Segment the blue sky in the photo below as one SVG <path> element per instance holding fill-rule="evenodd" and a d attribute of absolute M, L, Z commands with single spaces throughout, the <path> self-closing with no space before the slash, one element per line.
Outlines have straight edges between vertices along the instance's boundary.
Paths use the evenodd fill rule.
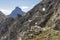
<path fill-rule="evenodd" d="M 16 6 L 17 8 L 17 6 L 21 8 L 23 11 L 27 12 L 28 11 L 41 1 L 42 0 L 0 0 L 0 11 L 1 11 L 5 14 L 7 15 L 11 13 L 11 11 L 15 9 Z"/>

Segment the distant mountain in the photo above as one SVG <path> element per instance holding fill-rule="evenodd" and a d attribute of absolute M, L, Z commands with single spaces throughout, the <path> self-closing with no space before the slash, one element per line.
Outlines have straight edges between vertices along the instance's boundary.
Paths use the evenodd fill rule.
<path fill-rule="evenodd" d="M 24 13 L 19 7 L 16 7 L 9 16 L 10 17 L 15 18 L 17 14 L 24 16 L 25 15 L 25 11 Z"/>

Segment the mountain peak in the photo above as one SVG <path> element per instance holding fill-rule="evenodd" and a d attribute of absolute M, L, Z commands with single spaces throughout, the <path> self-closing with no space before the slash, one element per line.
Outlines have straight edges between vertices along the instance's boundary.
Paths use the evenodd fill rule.
<path fill-rule="evenodd" d="M 14 8 L 17 9 L 22 10 L 22 9 L 18 7 Z"/>
<path fill-rule="evenodd" d="M 18 14 L 22 16 L 26 13 L 22 11 L 21 8 L 17 7 L 11 12 L 12 13 L 8 16 L 14 18 L 18 15 L 16 14 Z"/>
<path fill-rule="evenodd" d="M 20 8 L 18 6 L 15 8 Z"/>

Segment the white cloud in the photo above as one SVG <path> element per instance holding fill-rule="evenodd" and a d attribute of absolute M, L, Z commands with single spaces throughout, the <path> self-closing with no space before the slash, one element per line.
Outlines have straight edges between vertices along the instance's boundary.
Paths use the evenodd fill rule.
<path fill-rule="evenodd" d="M 9 15 L 11 12 L 11 10 L 5 9 L 0 9 L 0 11 L 2 11 L 5 15 Z"/>
<path fill-rule="evenodd" d="M 19 8 L 26 9 L 30 7 L 27 6 L 22 6 Z"/>
<path fill-rule="evenodd" d="M 30 9 L 29 8 L 28 6 L 20 6 L 21 9 L 26 12 Z"/>
<path fill-rule="evenodd" d="M 9 15 L 12 11 L 14 9 L 10 10 L 12 9 L 1 9 L 0 7 L 0 11 L 2 11 L 5 15 Z M 21 9 L 25 12 L 30 11 L 28 10 L 32 9 L 33 6 L 29 7 L 30 6 L 20 6 Z"/>
<path fill-rule="evenodd" d="M 23 11 L 27 12 L 35 6 L 33 5 L 31 6 L 20 6 L 20 7 Z"/>

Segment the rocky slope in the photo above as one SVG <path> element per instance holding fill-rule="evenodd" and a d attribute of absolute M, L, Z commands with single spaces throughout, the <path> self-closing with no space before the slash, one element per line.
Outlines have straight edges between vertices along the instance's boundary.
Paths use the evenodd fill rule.
<path fill-rule="evenodd" d="M 7 15 L 6 17 L 0 10 L 0 23 L 4 21 L 5 18 L 6 20 Z"/>
<path fill-rule="evenodd" d="M 3 31 L 0 32 L 1 33 L 4 31 L 5 33 L 2 34 L 3 36 L 0 37 L 1 40 L 60 40 L 60 0 L 43 0 L 35 6 L 34 8 L 27 12 L 26 15 L 22 17 L 21 15 L 19 15 L 17 17 L 13 19 L 12 23 L 10 23 L 11 21 L 8 20 L 8 21 L 6 21 L 5 23 L 3 23 L 4 24 L 4 27 L 6 26 L 6 27 L 8 27 L 8 28 L 6 28 L 6 29 L 4 28 L 5 30 L 8 29 L 7 31 L 5 31 L 2 29 Z M 5 24 L 7 22 L 7 24 Z M 10 18 L 9 18 L 10 19 Z M 9 21 L 9 22 L 8 22 Z M 9 24 L 10 23 L 10 24 Z"/>

